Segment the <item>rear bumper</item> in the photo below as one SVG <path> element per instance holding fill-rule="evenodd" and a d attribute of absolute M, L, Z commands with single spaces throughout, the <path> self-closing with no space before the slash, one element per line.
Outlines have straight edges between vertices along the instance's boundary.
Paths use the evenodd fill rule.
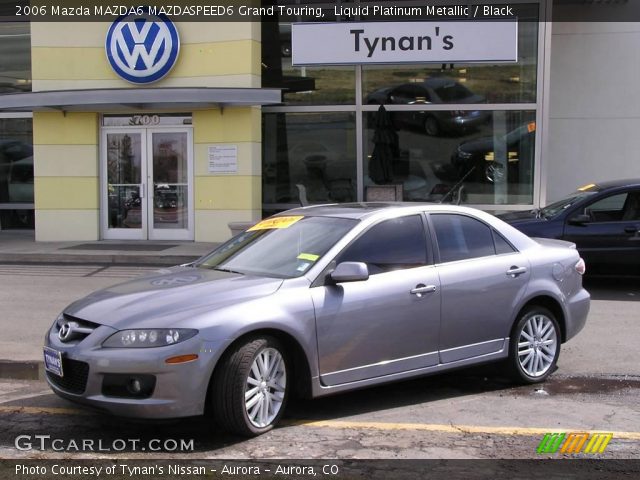
<path fill-rule="evenodd" d="M 567 306 L 566 330 L 565 341 L 567 341 L 579 333 L 584 328 L 590 308 L 590 294 L 585 289 L 581 288 L 578 292 L 569 299 Z"/>

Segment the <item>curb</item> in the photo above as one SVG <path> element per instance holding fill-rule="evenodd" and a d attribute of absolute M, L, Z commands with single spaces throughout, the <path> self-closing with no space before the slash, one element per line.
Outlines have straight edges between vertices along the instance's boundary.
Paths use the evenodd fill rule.
<path fill-rule="evenodd" d="M 0 360 L 0 379 L 31 380 L 44 380 L 45 376 L 43 361 L 28 360 L 30 361 L 22 361 Z"/>
<path fill-rule="evenodd" d="M 178 255 L 156 256 L 134 255 L 90 255 L 68 254 L 0 254 L 0 263 L 7 264 L 92 264 L 125 265 L 144 265 L 173 266 L 191 262 L 201 257 L 198 255 Z"/>

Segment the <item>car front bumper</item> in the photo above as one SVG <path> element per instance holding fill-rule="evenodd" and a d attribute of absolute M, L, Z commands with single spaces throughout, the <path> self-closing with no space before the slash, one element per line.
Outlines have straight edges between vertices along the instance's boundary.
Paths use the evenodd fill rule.
<path fill-rule="evenodd" d="M 90 406 L 118 416 L 149 419 L 176 418 L 203 414 L 210 380 L 220 349 L 211 342 L 203 341 L 198 335 L 176 345 L 153 348 L 101 348 L 102 342 L 116 331 L 111 327 L 101 326 L 79 343 L 70 345 L 61 342 L 53 329 L 47 335 L 45 346 L 61 352 L 63 364 L 63 378 L 47 372 L 46 376 L 48 384 L 57 395 L 74 402 Z M 155 377 L 155 384 L 150 395 L 140 398 L 122 395 L 104 394 L 104 380 L 112 374 L 126 378 L 146 375 Z M 197 353 L 198 359 L 184 363 L 166 364 L 166 358 Z"/>

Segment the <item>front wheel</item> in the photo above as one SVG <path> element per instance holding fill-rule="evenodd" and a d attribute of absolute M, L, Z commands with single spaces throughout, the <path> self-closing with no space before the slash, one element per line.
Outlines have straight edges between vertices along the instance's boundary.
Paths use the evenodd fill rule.
<path fill-rule="evenodd" d="M 428 116 L 424 122 L 424 129 L 425 133 L 429 136 L 438 136 L 440 133 L 440 126 L 436 118 L 432 116 Z"/>
<path fill-rule="evenodd" d="M 289 390 L 288 377 L 288 362 L 286 354 L 280 343 L 272 336 L 254 339 L 238 346 L 221 360 L 221 364 L 216 369 L 212 386 L 213 413 L 216 423 L 228 431 L 245 436 L 256 436 L 271 430 L 283 414 Z"/>
<path fill-rule="evenodd" d="M 523 312 L 513 330 L 510 342 L 509 365 L 512 375 L 516 381 L 530 384 L 542 382 L 553 372 L 560 352 L 560 343 L 561 339 L 559 325 L 553 314 L 548 310 L 542 307 L 531 307 Z"/>

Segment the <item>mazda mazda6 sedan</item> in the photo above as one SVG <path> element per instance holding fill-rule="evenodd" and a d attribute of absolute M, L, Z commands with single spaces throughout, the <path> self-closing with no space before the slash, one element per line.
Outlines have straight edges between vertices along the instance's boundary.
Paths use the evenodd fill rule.
<path fill-rule="evenodd" d="M 98 291 L 68 306 L 56 319 L 46 337 L 44 356 L 48 382 L 57 395 L 122 416 L 145 418 L 175 418 L 210 413 L 221 428 L 248 436 L 264 433 L 277 424 L 292 393 L 316 397 L 486 362 L 501 361 L 518 383 L 543 382 L 555 368 L 561 345 L 584 328 L 591 297 L 581 286 L 585 266 L 573 244 L 560 240 L 532 239 L 493 216 L 471 208 L 431 204 L 381 204 L 363 203 L 317 206 L 294 209 L 263 220 L 192 264 L 171 268 Z"/>

